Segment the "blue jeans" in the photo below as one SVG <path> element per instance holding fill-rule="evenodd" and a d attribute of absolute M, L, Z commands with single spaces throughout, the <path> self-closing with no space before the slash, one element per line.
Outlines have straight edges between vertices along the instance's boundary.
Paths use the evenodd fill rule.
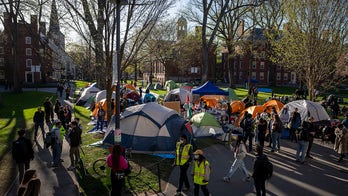
<path fill-rule="evenodd" d="M 60 143 L 55 143 L 52 147 L 53 165 L 54 164 L 56 166 L 58 166 L 60 163 L 62 148 L 62 144 Z"/>
<path fill-rule="evenodd" d="M 98 129 L 103 130 L 104 122 L 104 120 L 97 120 L 97 131 Z M 99 127 L 100 127 L 100 128 L 99 129 Z"/>
<path fill-rule="evenodd" d="M 235 172 L 238 168 L 242 168 L 241 169 L 247 178 L 249 175 L 248 170 L 247 170 L 244 162 L 243 159 L 235 159 L 233 163 L 230 168 L 229 173 L 228 171 L 227 177 L 231 178 L 231 177 Z"/>
<path fill-rule="evenodd" d="M 297 143 L 297 149 L 296 156 L 296 160 L 298 160 L 302 162 L 305 160 L 305 157 L 307 149 L 309 142 L 307 141 L 299 140 Z M 300 155 L 301 152 L 301 158 L 299 157 Z"/>
<path fill-rule="evenodd" d="M 276 132 L 272 132 L 271 137 L 272 135 L 272 150 L 277 151 L 275 150 L 280 150 L 280 139 L 281 133 Z"/>

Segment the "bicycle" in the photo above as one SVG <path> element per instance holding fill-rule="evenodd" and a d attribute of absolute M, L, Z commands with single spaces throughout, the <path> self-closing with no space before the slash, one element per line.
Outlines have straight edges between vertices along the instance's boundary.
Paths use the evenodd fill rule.
<path fill-rule="evenodd" d="M 132 158 L 132 150 L 131 148 L 127 148 L 126 150 L 125 148 L 125 157 L 128 162 L 128 166 L 130 167 L 131 171 L 132 172 L 128 175 L 126 176 L 130 177 L 134 177 L 138 176 L 141 172 L 142 169 L 140 165 L 134 162 Z M 93 162 L 93 170 L 98 176 L 102 177 L 106 177 L 108 173 L 107 171 L 106 158 L 100 158 Z"/>

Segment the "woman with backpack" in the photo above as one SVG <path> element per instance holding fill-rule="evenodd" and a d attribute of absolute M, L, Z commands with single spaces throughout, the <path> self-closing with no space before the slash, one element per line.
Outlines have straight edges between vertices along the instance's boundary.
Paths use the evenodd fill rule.
<path fill-rule="evenodd" d="M 230 182 L 230 180 L 232 176 L 238 168 L 241 168 L 243 172 L 245 175 L 244 181 L 250 181 L 250 176 L 248 171 L 246 168 L 244 161 L 244 159 L 247 153 L 246 146 L 242 140 L 243 140 L 243 138 L 242 136 L 238 136 L 237 142 L 236 145 L 233 150 L 235 159 L 228 173 L 223 179 L 224 182 Z"/>

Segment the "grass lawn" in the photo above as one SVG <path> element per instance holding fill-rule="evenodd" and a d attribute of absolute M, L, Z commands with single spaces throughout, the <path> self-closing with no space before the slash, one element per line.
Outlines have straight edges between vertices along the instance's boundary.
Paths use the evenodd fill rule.
<path fill-rule="evenodd" d="M 16 169 L 10 152 L 12 143 L 17 137 L 17 132 L 20 128 L 24 128 L 28 131 L 27 134 L 31 137 L 33 129 L 33 119 L 34 113 L 37 109 L 37 107 L 42 105 L 46 97 L 50 97 L 55 95 L 51 93 L 33 91 L 35 92 L 24 92 L 19 94 L 7 93 L 1 93 L 2 100 L 2 104 L 0 107 L 0 174 L 2 177 L 0 184 L 0 192 L 5 192 L 16 176 Z M 52 100 L 56 98 L 54 96 Z"/>

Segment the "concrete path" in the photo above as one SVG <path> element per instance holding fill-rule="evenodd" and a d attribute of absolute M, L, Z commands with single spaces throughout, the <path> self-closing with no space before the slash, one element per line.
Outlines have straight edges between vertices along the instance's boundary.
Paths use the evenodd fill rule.
<path fill-rule="evenodd" d="M 69 145 L 64 139 L 62 154 L 61 158 L 63 159 L 62 165 L 57 168 L 51 168 L 52 157 L 52 153 L 51 148 L 44 148 L 44 144 L 41 133 L 38 137 L 38 141 L 34 143 L 34 148 L 35 156 L 34 160 L 30 164 L 30 168 L 37 170 L 38 177 L 41 181 L 40 195 L 45 196 L 53 195 L 60 196 L 69 196 L 80 195 L 79 191 L 78 184 L 74 171 L 69 171 L 66 169 L 70 166 L 69 149 Z M 18 180 L 15 180 L 10 188 L 5 195 L 11 196 L 15 196 L 18 186 Z M 68 105 L 72 106 L 71 97 L 67 100 L 64 100 L 65 96 L 63 92 L 63 96 L 58 98 L 63 105 Z M 51 92 L 54 93 L 56 92 L 56 88 L 40 88 L 39 91 Z M 37 89 L 22 89 L 25 91 L 34 91 Z M 48 127 L 45 122 L 45 131 L 48 132 Z M 71 92 L 74 92 L 75 87 L 73 85 Z M 56 100 L 52 100 L 53 105 Z"/>
<path fill-rule="evenodd" d="M 313 155 L 314 159 L 308 159 L 306 163 L 302 165 L 294 161 L 294 157 L 296 150 L 296 144 L 283 139 L 280 153 L 271 153 L 267 146 L 265 152 L 274 165 L 274 173 L 272 178 L 266 184 L 267 195 L 323 195 L 327 196 L 332 195 L 346 195 L 348 192 L 348 159 L 340 163 L 336 162 L 337 158 L 336 154 L 332 149 L 332 145 L 324 144 L 317 140 L 313 147 Z M 212 167 L 212 175 L 208 187 L 212 195 L 217 196 L 242 195 L 255 195 L 256 193 L 254 189 L 253 182 L 243 182 L 242 179 L 244 177 L 242 171 L 237 171 L 232 178 L 230 183 L 226 183 L 222 181 L 222 177 L 226 175 L 233 161 L 232 154 L 225 146 L 217 144 L 203 150 Z M 177 166 L 172 173 L 167 186 L 162 195 L 175 195 L 178 183 L 179 169 Z M 252 173 L 254 155 L 249 153 L 245 160 L 247 169 Z M 193 184 L 191 178 L 191 191 L 182 195 L 193 195 Z"/>

